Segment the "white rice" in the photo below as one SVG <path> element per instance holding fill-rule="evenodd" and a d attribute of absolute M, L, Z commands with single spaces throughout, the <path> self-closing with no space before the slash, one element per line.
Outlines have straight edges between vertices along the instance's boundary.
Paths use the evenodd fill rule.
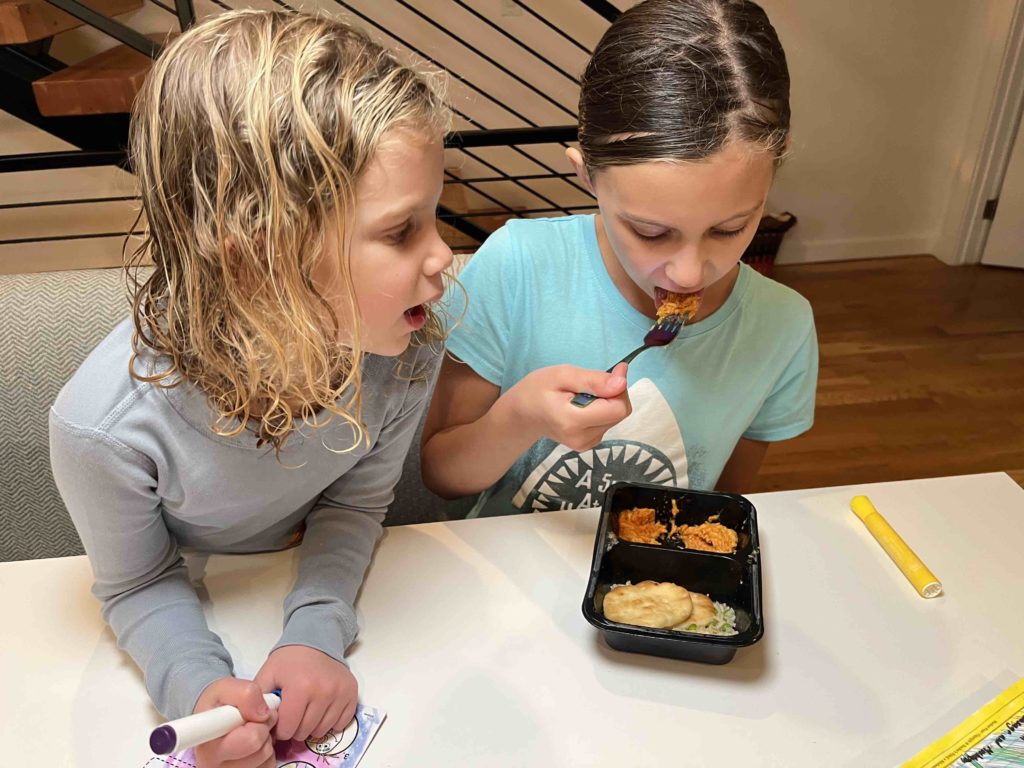
<path fill-rule="evenodd" d="M 738 635 L 736 628 L 736 616 L 735 609 L 725 604 L 716 601 L 712 601 L 716 611 L 716 616 L 708 625 L 699 629 L 696 624 L 690 624 L 684 623 L 671 628 L 675 631 L 724 636 Z"/>

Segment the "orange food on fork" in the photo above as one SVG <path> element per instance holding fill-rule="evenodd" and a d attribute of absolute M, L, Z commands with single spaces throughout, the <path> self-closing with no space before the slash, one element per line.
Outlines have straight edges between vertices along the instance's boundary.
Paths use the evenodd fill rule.
<path fill-rule="evenodd" d="M 695 315 L 701 305 L 702 293 L 686 294 L 667 292 L 665 297 L 657 309 L 657 319 L 660 321 L 671 315 L 682 316 L 687 315 L 688 319 Z"/>

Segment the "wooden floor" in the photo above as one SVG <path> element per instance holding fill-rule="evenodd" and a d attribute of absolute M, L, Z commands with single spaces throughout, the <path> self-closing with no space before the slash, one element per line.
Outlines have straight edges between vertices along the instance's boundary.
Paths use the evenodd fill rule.
<path fill-rule="evenodd" d="M 756 491 L 779 490 L 1007 470 L 1024 486 L 1024 271 L 979 266 L 950 267 L 927 255 L 893 259 L 776 267 L 774 277 L 808 297 L 814 308 L 821 354 L 815 425 L 808 434 L 770 448 Z"/>

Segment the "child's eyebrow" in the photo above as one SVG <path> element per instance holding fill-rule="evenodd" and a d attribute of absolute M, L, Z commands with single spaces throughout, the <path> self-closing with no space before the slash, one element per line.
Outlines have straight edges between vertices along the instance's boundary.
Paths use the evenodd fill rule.
<path fill-rule="evenodd" d="M 421 210 L 432 209 L 436 207 L 435 199 L 423 200 L 418 199 L 400 203 L 386 210 L 374 217 L 374 226 L 386 228 L 396 227 L 404 224 L 407 219 Z M 440 193 L 439 189 L 437 196 L 439 199 Z"/>
<path fill-rule="evenodd" d="M 735 214 L 721 221 L 713 226 L 718 226 L 749 215 L 757 211 L 763 205 L 764 201 L 762 200 L 752 207 L 744 211 Z M 667 228 L 671 229 L 671 227 L 662 223 L 653 221 L 624 212 L 621 215 L 632 222 L 650 226 Z"/>
<path fill-rule="evenodd" d="M 403 224 L 415 210 L 415 206 L 403 205 L 404 206 L 394 208 L 387 210 L 375 217 L 373 226 L 386 229 L 399 226 Z"/>
<path fill-rule="evenodd" d="M 658 227 L 665 227 L 665 225 L 660 223 L 649 220 L 627 213 L 623 213 L 622 217 L 627 219 L 632 222 L 635 223 Z"/>
<path fill-rule="evenodd" d="M 765 202 L 762 200 L 749 209 L 732 216 L 719 222 L 716 226 L 730 222 L 740 218 L 748 216 L 760 209 Z"/>

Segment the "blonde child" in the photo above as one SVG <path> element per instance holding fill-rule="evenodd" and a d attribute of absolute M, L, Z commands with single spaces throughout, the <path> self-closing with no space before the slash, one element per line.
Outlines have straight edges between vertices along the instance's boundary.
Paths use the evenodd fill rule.
<path fill-rule="evenodd" d="M 783 49 L 762 8 L 747 0 L 648 0 L 626 11 L 607 29 L 583 75 L 580 99 L 579 147 L 566 152 L 580 179 L 596 195 L 599 215 L 511 221 L 489 238 L 459 277 L 469 295 L 468 312 L 447 343 L 455 359 L 445 361 L 424 431 L 422 466 L 427 486 L 449 498 L 484 491 L 471 515 L 493 515 L 598 505 L 611 482 L 626 480 L 738 492 L 750 490 L 769 443 L 794 437 L 812 426 L 818 351 L 811 310 L 804 298 L 739 262 L 755 231 L 789 133 L 789 78 Z M 603 370 L 640 344 L 667 292 L 701 293 L 701 308 L 670 346 L 645 352 L 627 367 Z M 569 403 L 576 391 L 602 397 L 583 409 Z M 460 312 L 460 293 L 452 292 L 453 313 Z"/>
<path fill-rule="evenodd" d="M 149 230 L 138 256 L 151 256 L 156 270 L 136 289 L 132 315 L 97 347 L 58 396 L 50 420 L 53 473 L 91 561 L 104 617 L 140 668 L 155 706 L 170 719 L 230 702 L 240 708 L 249 722 L 196 750 L 200 766 L 273 766 L 273 739 L 318 737 L 349 722 L 357 701 L 357 684 L 344 655 L 357 632 L 354 602 L 438 366 L 441 326 L 430 305 L 440 298 L 451 253 L 435 229 L 435 211 L 442 185 L 445 106 L 430 84 L 357 31 L 335 20 L 275 12 L 242 11 L 215 17 L 179 37 L 155 63 L 134 109 L 130 142 Z M 278 549 L 300 542 L 298 577 L 284 604 L 284 630 L 253 681 L 235 679 L 230 655 L 208 626 L 183 562 L 182 551 L 245 553 Z M 282 703 L 276 716 L 266 710 L 260 693 L 282 688 Z"/>

